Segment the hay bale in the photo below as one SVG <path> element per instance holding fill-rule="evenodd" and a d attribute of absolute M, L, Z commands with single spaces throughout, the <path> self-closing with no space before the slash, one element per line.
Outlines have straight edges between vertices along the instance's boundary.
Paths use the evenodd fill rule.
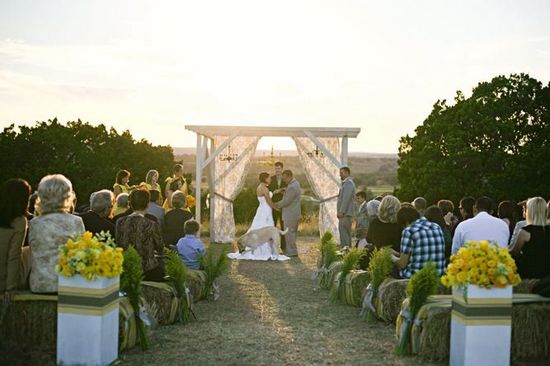
<path fill-rule="evenodd" d="M 533 288 L 535 285 L 539 280 L 540 279 L 522 279 L 522 281 L 517 285 L 513 287 L 513 293 L 519 293 L 526 294 L 531 293 L 533 292 Z"/>
<path fill-rule="evenodd" d="M 201 270 L 189 270 L 189 275 L 187 279 L 187 285 L 191 292 L 192 297 L 194 302 L 197 302 L 206 298 L 208 294 L 205 293 L 206 283 L 207 282 L 206 277 L 206 273 Z"/>
<path fill-rule="evenodd" d="M 361 306 L 361 301 L 363 293 L 368 285 L 370 281 L 370 276 L 367 271 L 359 270 L 352 270 L 346 277 L 343 282 L 339 286 L 344 286 L 341 292 L 342 295 L 340 299 L 343 303 L 357 307 Z"/>
<path fill-rule="evenodd" d="M 514 303 L 512 310 L 512 349 L 511 351 L 513 360 L 527 360 L 531 359 L 540 360 L 548 360 L 550 357 L 550 302 L 539 302 L 535 303 Z"/>
<path fill-rule="evenodd" d="M 55 359 L 57 339 L 57 295 L 51 295 L 33 294 L 29 292 L 23 292 L 16 295 L 13 302 L 6 309 L 6 313 L 0 328 L 0 338 L 3 348 L 16 353 L 50 354 Z M 129 349 L 135 346 L 137 338 L 133 309 L 125 297 L 120 300 L 119 325 L 119 350 Z"/>
<path fill-rule="evenodd" d="M 0 338 L 4 344 L 11 348 L 16 348 L 21 352 L 33 352 L 56 353 L 57 331 L 57 295 L 48 295 L 32 294 L 29 292 L 16 295 L 13 302 L 7 307 L 5 316 L 0 328 Z"/>
<path fill-rule="evenodd" d="M 164 282 L 142 281 L 142 292 L 144 300 L 144 305 L 147 312 L 149 314 L 161 325 L 172 324 L 177 320 L 179 304 L 179 300 L 175 289 L 168 283 Z"/>
<path fill-rule="evenodd" d="M 514 361 L 537 361 L 547 360 L 550 356 L 550 326 L 550 303 L 549 299 L 527 294 L 519 294 L 513 296 L 512 317 L 512 339 L 511 356 Z M 412 329 L 413 352 L 426 360 L 439 361 L 445 361 L 449 359 L 450 345 L 450 330 L 452 301 L 451 296 L 441 296 L 437 301 L 433 300 L 421 308 Z"/>
<path fill-rule="evenodd" d="M 402 302 L 406 297 L 406 288 L 409 281 L 408 279 L 386 279 L 380 286 L 378 291 L 376 305 L 376 313 L 377 317 L 388 323 L 394 323 L 401 309 Z"/>

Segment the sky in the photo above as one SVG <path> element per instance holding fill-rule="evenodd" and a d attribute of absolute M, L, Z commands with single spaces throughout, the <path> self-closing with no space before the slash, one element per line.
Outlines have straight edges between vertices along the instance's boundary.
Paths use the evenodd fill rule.
<path fill-rule="evenodd" d="M 400 137 L 414 132 L 427 116 L 438 99 L 452 100 L 458 89 L 468 96 L 477 84 L 498 75 L 525 72 L 546 84 L 550 81 L 550 1 L 508 1 L 504 0 L 462 1 L 277 0 L 159 1 L 0 0 L 0 127 L 32 123 L 57 117 L 62 122 L 79 119 L 95 124 L 103 123 L 120 131 L 128 128 L 136 138 L 145 138 L 154 143 L 183 147 L 194 147 L 197 138 L 183 126 L 198 124 L 268 126 L 360 127 L 362 132 L 348 143 L 351 152 L 397 153 Z M 291 140 L 280 139 L 262 139 L 258 148 L 290 149 Z"/>

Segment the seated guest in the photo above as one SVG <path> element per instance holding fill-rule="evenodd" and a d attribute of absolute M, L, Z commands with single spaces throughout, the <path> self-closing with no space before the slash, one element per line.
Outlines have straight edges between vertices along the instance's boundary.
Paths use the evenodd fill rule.
<path fill-rule="evenodd" d="M 421 216 L 424 216 L 427 205 L 427 202 L 425 198 L 421 197 L 418 197 L 414 199 L 412 203 L 413 207 L 418 211 Z"/>
<path fill-rule="evenodd" d="M 511 248 L 515 246 L 517 242 L 520 233 L 523 228 L 527 225 L 526 216 L 526 206 L 527 200 L 525 200 L 520 202 L 516 205 L 521 206 L 522 210 L 521 216 L 522 220 L 517 221 L 509 241 L 509 247 Z"/>
<path fill-rule="evenodd" d="M 59 246 L 65 244 L 67 240 L 83 234 L 85 230 L 82 219 L 69 213 L 74 201 L 74 195 L 71 182 L 64 176 L 59 174 L 45 176 L 40 182 L 38 188 L 38 196 L 35 212 L 40 214 L 29 222 L 29 242 L 31 253 L 30 290 L 36 293 L 57 293 L 58 281 L 57 274 L 54 269 L 57 263 L 59 254 Z"/>
<path fill-rule="evenodd" d="M 510 235 L 508 227 L 502 220 L 491 215 L 493 207 L 493 203 L 491 199 L 485 196 L 477 199 L 473 208 L 475 216 L 462 222 L 457 225 L 453 239 L 452 252 L 454 255 L 464 245 L 466 241 L 480 241 L 484 240 L 496 242 L 500 247 L 507 247 Z"/>
<path fill-rule="evenodd" d="M 447 226 L 442 211 L 438 206 L 432 205 L 426 210 L 425 215 L 426 219 L 430 221 L 439 225 L 443 233 L 445 241 L 445 255 L 446 263 L 449 263 L 450 258 L 451 254 L 452 242 L 452 235 L 450 230 Z"/>
<path fill-rule="evenodd" d="M 394 250 L 399 251 L 400 247 L 401 236 L 402 228 L 397 223 L 397 213 L 401 205 L 399 200 L 395 196 L 387 195 L 381 201 L 378 211 L 378 217 L 373 219 L 370 223 L 367 233 L 367 242 L 378 248 L 386 246 L 391 246 Z"/>
<path fill-rule="evenodd" d="M 176 244 L 178 240 L 184 236 L 184 226 L 185 222 L 193 218 L 193 215 L 188 211 L 184 209 L 186 205 L 186 197 L 184 193 L 180 191 L 177 191 L 172 194 L 171 201 L 172 210 L 166 213 L 164 222 L 163 233 L 165 244 L 167 246 Z"/>
<path fill-rule="evenodd" d="M 400 274 L 401 278 L 409 278 L 430 262 L 434 263 L 439 274 L 442 275 L 445 270 L 445 241 L 443 233 L 439 225 L 435 223 L 428 221 L 425 217 L 421 217 L 417 210 L 411 207 L 402 207 L 397 214 L 399 225 L 405 226 L 402 233 L 399 257 L 392 255 L 392 259 L 397 265 L 400 270 Z"/>
<path fill-rule="evenodd" d="M 458 223 L 459 222 L 458 217 L 455 216 L 454 211 L 454 205 L 452 201 L 448 200 L 439 200 L 437 204 L 437 205 L 441 210 L 444 217 L 445 222 L 450 231 L 452 232 Z"/>
<path fill-rule="evenodd" d="M 83 221 L 86 231 L 90 231 L 94 235 L 102 231 L 110 233 L 114 239 L 114 224 L 108 219 L 112 209 L 113 205 L 114 196 L 112 192 L 108 190 L 102 190 L 97 192 L 92 193 L 90 200 L 90 210 L 80 215 Z"/>
<path fill-rule="evenodd" d="M 204 245 L 199 238 L 200 236 L 200 224 L 196 220 L 192 219 L 185 222 L 184 228 L 185 236 L 178 241 L 176 246 L 178 254 L 188 269 L 200 269 L 200 264 L 199 257 L 205 255 L 205 249 Z"/>
<path fill-rule="evenodd" d="M 129 206 L 129 194 L 127 193 L 120 193 L 116 198 L 116 202 L 113 208 L 111 216 L 114 217 L 128 210 Z"/>
<path fill-rule="evenodd" d="M 161 205 L 160 204 L 160 191 L 155 190 L 151 190 L 149 191 L 150 195 L 150 201 L 147 208 L 147 213 L 148 213 L 154 216 L 157 220 L 161 227 L 163 226 L 165 217 L 165 212 Z"/>
<path fill-rule="evenodd" d="M 509 229 L 509 234 L 512 235 L 517 220 L 515 216 L 516 204 L 512 201 L 507 200 L 499 203 L 497 211 L 497 216 L 501 219 L 508 225 Z"/>
<path fill-rule="evenodd" d="M 144 189 L 138 189 L 130 192 L 130 205 L 132 213 L 117 220 L 116 225 L 116 242 L 119 247 L 126 249 L 129 245 L 133 245 L 142 258 L 142 264 L 145 280 L 154 281 L 163 281 L 164 277 L 164 270 L 162 260 L 155 255 L 163 255 L 164 244 L 159 224 L 145 217 L 146 212 L 149 201 L 149 192 Z"/>
<path fill-rule="evenodd" d="M 534 197 L 527 201 L 526 217 L 527 225 L 520 232 L 516 245 L 510 248 L 511 253 L 514 255 L 518 269 L 518 272 L 522 278 L 543 278 L 550 275 L 550 226 L 547 217 L 547 210 L 546 203 L 542 197 Z"/>
<path fill-rule="evenodd" d="M 365 203 L 366 209 L 366 213 L 368 225 L 370 225 L 370 224 L 374 219 L 378 218 L 378 209 L 380 205 L 380 201 L 374 199 L 369 201 Z M 367 226 L 365 230 L 364 236 L 360 238 L 358 237 L 359 240 L 357 244 L 357 247 L 361 249 L 365 247 L 367 244 L 366 236 L 368 232 L 368 226 Z"/>
<path fill-rule="evenodd" d="M 0 297 L 0 301 L 6 303 L 10 303 L 16 290 L 25 285 L 29 267 L 28 262 L 28 257 L 29 253 L 28 248 L 23 248 L 24 243 L 27 230 L 27 221 L 29 198 L 31 190 L 30 186 L 25 180 L 19 179 L 10 179 L 3 183 L 0 189 Z"/>
<path fill-rule="evenodd" d="M 463 221 L 474 217 L 474 210 L 475 200 L 472 196 L 468 196 L 463 198 L 462 198 L 459 204 L 459 209 L 461 217 L 461 221 Z"/>
<path fill-rule="evenodd" d="M 360 191 L 355 194 L 356 203 L 358 207 L 356 219 L 356 223 L 355 227 L 356 233 L 356 237 L 357 241 L 366 238 L 366 235 L 369 223 L 369 219 L 367 213 L 367 209 L 366 194 L 364 191 Z"/>

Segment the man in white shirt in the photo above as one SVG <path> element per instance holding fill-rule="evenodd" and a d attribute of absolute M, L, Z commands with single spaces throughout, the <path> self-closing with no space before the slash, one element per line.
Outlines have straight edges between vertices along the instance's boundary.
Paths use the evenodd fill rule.
<path fill-rule="evenodd" d="M 493 205 L 491 199 L 487 197 L 479 197 L 476 201 L 474 208 L 474 217 L 466 220 L 457 225 L 453 239 L 452 248 L 453 255 L 468 241 L 479 241 L 484 240 L 496 242 L 500 247 L 507 247 L 509 238 L 509 229 L 507 224 L 502 220 L 491 215 Z"/>

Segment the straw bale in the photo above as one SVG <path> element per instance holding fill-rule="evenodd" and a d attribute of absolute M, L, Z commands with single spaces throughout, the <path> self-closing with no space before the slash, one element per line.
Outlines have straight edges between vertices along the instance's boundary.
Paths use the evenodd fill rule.
<path fill-rule="evenodd" d="M 197 302 L 206 298 L 207 294 L 205 293 L 206 281 L 206 273 L 201 270 L 189 270 L 189 275 L 187 278 L 187 286 L 190 290 L 194 302 Z"/>
<path fill-rule="evenodd" d="M 378 299 L 377 304 L 377 317 L 389 323 L 394 323 L 401 309 L 401 305 L 406 296 L 406 289 L 409 279 L 387 279 L 380 285 L 377 296 Z"/>
<path fill-rule="evenodd" d="M 142 292 L 145 303 L 144 305 L 147 312 L 161 325 L 171 324 L 175 322 L 177 318 L 177 312 L 179 304 L 176 291 L 169 283 L 162 282 L 142 281 Z"/>

